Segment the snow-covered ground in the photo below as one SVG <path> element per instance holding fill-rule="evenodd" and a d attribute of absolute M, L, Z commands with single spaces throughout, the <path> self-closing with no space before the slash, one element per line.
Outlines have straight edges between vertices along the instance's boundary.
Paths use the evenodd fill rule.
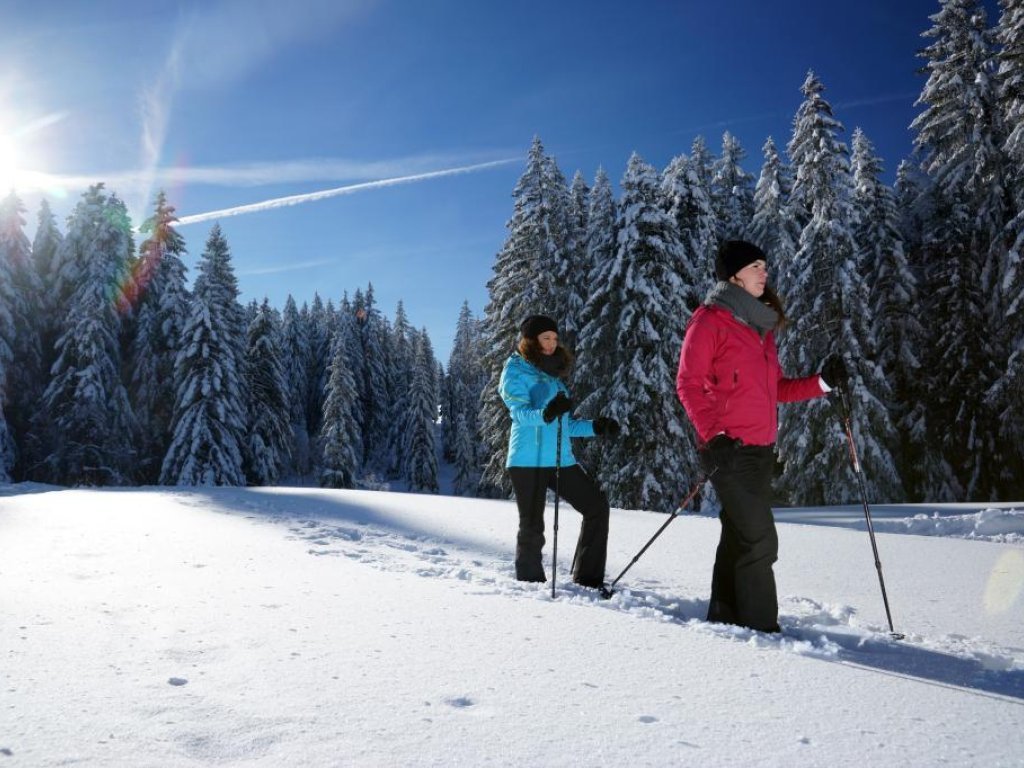
<path fill-rule="evenodd" d="M 708 516 L 679 516 L 620 582 L 621 590 L 609 602 L 568 584 L 567 573 L 579 517 L 563 505 L 560 518 L 558 587 L 518 584 L 510 565 L 517 516 L 513 503 L 394 493 L 285 488 L 64 490 L 21 484 L 0 489 L 0 766 L 574 766 L 1024 766 L 1024 505 L 929 505 L 875 508 L 878 545 L 895 626 L 907 639 L 889 639 L 874 561 L 860 508 L 780 510 L 782 635 L 770 636 L 703 622 L 719 523 Z M 666 518 L 653 513 L 613 510 L 608 577 L 614 579 Z"/>

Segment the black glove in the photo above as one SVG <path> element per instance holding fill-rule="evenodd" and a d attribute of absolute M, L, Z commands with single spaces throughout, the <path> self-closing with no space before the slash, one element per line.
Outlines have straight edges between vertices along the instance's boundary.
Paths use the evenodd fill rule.
<path fill-rule="evenodd" d="M 546 423 L 551 422 L 572 409 L 572 401 L 561 392 L 559 392 L 548 402 L 543 411 L 543 418 Z"/>
<path fill-rule="evenodd" d="M 732 438 L 723 433 L 711 439 L 700 452 L 701 461 L 705 472 L 709 475 L 717 469 L 727 470 L 731 463 L 735 452 L 742 444 L 739 439 Z"/>
<path fill-rule="evenodd" d="M 610 417 L 601 416 L 593 420 L 593 428 L 596 435 L 614 438 L 620 434 L 621 428 L 618 422 Z"/>
<path fill-rule="evenodd" d="M 828 387 L 833 389 L 846 386 L 849 376 L 843 359 L 840 355 L 833 353 L 827 357 L 823 364 L 819 375 Z"/>

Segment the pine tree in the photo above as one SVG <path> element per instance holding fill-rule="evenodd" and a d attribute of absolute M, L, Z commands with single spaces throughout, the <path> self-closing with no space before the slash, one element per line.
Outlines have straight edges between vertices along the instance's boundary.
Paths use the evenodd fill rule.
<path fill-rule="evenodd" d="M 136 424 L 121 376 L 122 362 L 120 339 L 122 315 L 131 309 L 124 293 L 133 247 L 130 224 L 124 204 L 114 195 L 107 196 L 101 183 L 84 192 L 69 221 L 67 235 L 62 244 L 58 262 L 66 269 L 58 278 L 71 289 L 66 314 L 55 344 L 56 357 L 42 401 L 53 431 L 46 437 L 50 452 L 43 460 L 42 475 L 51 482 L 90 485 L 122 484 L 129 481 L 133 463 L 131 440 Z"/>
<path fill-rule="evenodd" d="M 754 207 L 753 200 L 754 178 L 741 167 L 746 154 L 740 143 L 730 132 L 726 131 L 723 135 L 722 144 L 722 154 L 712 167 L 711 191 L 712 206 L 716 214 L 718 241 L 740 238 L 750 225 Z"/>
<path fill-rule="evenodd" d="M 329 314 L 318 293 L 315 293 L 306 320 L 309 349 L 309 368 L 306 376 L 308 388 L 306 399 L 307 429 L 310 436 L 319 435 L 323 416 L 326 381 L 328 375 L 327 367 L 332 359 L 331 334 L 333 325 L 329 318 Z M 313 464 L 319 463 L 319 458 L 314 452 Z"/>
<path fill-rule="evenodd" d="M 311 473 L 311 453 L 310 436 L 307 430 L 306 407 L 310 351 L 307 324 L 299 312 L 294 298 L 289 294 L 286 301 L 282 319 L 282 352 L 291 434 L 291 468 L 300 478 Z"/>
<path fill-rule="evenodd" d="M 582 315 L 583 324 L 577 346 L 577 360 L 572 372 L 572 389 L 579 402 L 576 412 L 581 418 L 595 417 L 605 411 L 611 399 L 612 362 L 606 353 L 613 346 L 616 330 L 609 320 L 619 314 L 611 307 L 612 296 L 610 291 L 609 276 L 615 262 L 617 230 L 617 208 L 610 181 L 603 168 L 599 168 L 590 194 L 586 240 L 586 284 L 590 290 Z M 597 441 L 584 441 L 578 450 L 582 461 L 588 466 L 599 467 L 602 448 Z"/>
<path fill-rule="evenodd" d="M 686 293 L 682 298 L 683 304 L 692 312 L 701 302 L 714 281 L 714 263 L 710 256 L 716 251 L 718 221 L 713 205 L 711 189 L 706 186 L 697 167 L 687 156 L 679 155 L 670 162 L 663 175 L 661 193 L 664 200 L 663 205 L 675 223 L 681 244 L 681 260 L 677 270 L 686 277 L 684 284 Z"/>
<path fill-rule="evenodd" d="M 12 334 L 6 341 L 12 356 L 6 377 L 6 398 L 0 393 L 0 421 L 6 416 L 13 446 L 9 443 L 6 451 L 2 444 L 9 441 L 0 436 L 0 457 L 9 452 L 14 457 L 13 476 L 16 480 L 25 479 L 27 468 L 35 460 L 28 445 L 32 437 L 31 420 L 39 405 L 39 401 L 45 385 L 41 341 L 43 314 L 42 286 L 32 256 L 28 239 L 24 232 L 23 203 L 12 191 L 0 204 L 0 286 L 0 302 L 7 305 L 12 325 Z M 4 378 L 0 373 L 0 391 L 4 390 Z M 0 477 L 3 472 L 4 459 L 0 458 Z M 4 296 L 9 290 L 12 298 L 7 302 Z"/>
<path fill-rule="evenodd" d="M 1006 216 L 995 97 L 992 79 L 993 61 L 983 6 L 974 0 L 943 0 L 940 11 L 930 17 L 934 25 L 923 34 L 932 41 L 921 53 L 929 77 L 917 103 L 924 108 L 911 125 L 917 132 L 914 142 L 930 180 L 934 215 L 925 231 L 922 259 L 926 268 L 922 292 L 928 299 L 921 311 L 932 319 L 923 368 L 931 374 L 927 441 L 948 464 L 949 477 L 943 472 L 926 480 L 928 499 L 990 498 L 996 491 L 995 469 L 1007 461 L 996 441 L 998 419 L 985 398 L 1009 352 L 1003 331 L 1000 280 L 1005 265 L 1003 232 Z"/>
<path fill-rule="evenodd" d="M 810 72 L 801 89 L 805 97 L 794 121 L 794 133 L 789 145 L 796 177 L 792 195 L 810 212 L 790 274 L 792 280 L 789 313 L 794 327 L 784 335 L 779 354 L 787 375 L 806 375 L 816 370 L 829 351 L 842 353 L 850 373 L 849 388 L 854 436 L 858 443 L 870 498 L 877 500 L 902 497 L 901 484 L 888 446 L 894 443 L 894 427 L 882 405 L 891 399 L 886 381 L 871 356 L 870 330 L 867 326 L 867 292 L 852 233 L 851 186 L 846 146 L 838 137 L 843 129 L 823 95 L 824 85 Z M 841 425 L 828 398 L 821 399 L 781 407 L 778 453 L 785 466 L 779 483 L 793 504 L 848 503 L 860 496 Z"/>
<path fill-rule="evenodd" d="M 623 432 L 605 452 L 601 474 L 613 506 L 661 511 L 677 500 L 679 478 L 696 472 L 696 456 L 691 435 L 684 429 L 685 415 L 675 393 L 675 376 L 683 330 L 691 312 L 682 303 L 686 288 L 678 270 L 683 258 L 674 220 L 662 209 L 659 173 L 634 153 L 621 182 L 623 193 L 619 209 L 617 254 L 608 276 L 616 315 L 606 318 L 616 332 L 614 343 L 604 352 L 612 361 L 610 402 L 603 414 L 618 420 Z"/>
<path fill-rule="evenodd" d="M 772 284 L 780 295 L 787 295 L 791 281 L 787 277 L 799 246 L 800 230 L 788 203 L 792 185 L 791 173 L 781 158 L 773 139 L 769 137 L 763 147 L 764 161 L 754 193 L 754 213 L 744 239 L 758 245 L 770 258 L 769 270 Z"/>
<path fill-rule="evenodd" d="M 140 479 L 147 483 L 157 482 L 163 460 L 171 441 L 171 424 L 177 387 L 174 377 L 175 365 L 188 312 L 189 295 L 186 286 L 186 268 L 182 260 L 186 250 L 183 238 L 175 229 L 175 208 L 167 203 L 165 192 L 157 194 L 154 214 L 141 229 L 150 236 L 140 245 L 140 256 L 133 275 L 133 291 L 136 296 L 136 319 L 132 350 L 133 366 L 130 391 L 133 408 L 139 423 L 139 439 L 137 468 Z"/>
<path fill-rule="evenodd" d="M 481 477 L 481 493 L 486 496 L 506 497 L 512 492 L 505 468 L 510 418 L 498 392 L 498 382 L 502 368 L 518 336 L 518 326 L 527 315 L 539 313 L 550 314 L 557 311 L 557 294 L 552 280 L 564 240 L 560 240 L 557 199 L 564 199 L 564 190 L 557 189 L 552 161 L 546 156 L 539 138 L 535 138 L 528 156 L 526 169 L 513 191 L 514 209 L 512 218 L 507 225 L 509 234 L 493 265 L 493 276 L 488 283 L 489 302 L 485 310 L 484 326 L 486 339 L 485 367 L 489 378 L 482 400 L 479 421 L 487 462 Z"/>
<path fill-rule="evenodd" d="M 21 214 L 24 209 L 20 200 L 13 191 L 0 203 L 0 483 L 10 483 L 18 456 L 15 425 L 10 422 L 16 418 L 15 411 L 20 412 L 14 400 L 16 391 L 14 387 L 18 372 L 14 352 L 17 342 L 17 330 L 25 308 L 25 298 L 19 291 L 17 276 L 20 263 L 30 257 L 28 241 L 23 231 L 24 221 Z"/>
<path fill-rule="evenodd" d="M 556 309 L 560 326 L 560 341 L 570 349 L 576 349 L 583 324 L 584 307 L 592 287 L 588 283 L 587 227 L 589 211 L 589 189 L 581 173 L 577 171 L 574 176 L 567 200 L 568 205 L 567 218 L 569 230 L 566 248 L 559 266 L 557 283 L 560 288 L 560 300 Z"/>
<path fill-rule="evenodd" d="M 388 340 L 385 326 L 380 312 L 376 306 L 373 285 L 369 284 L 366 292 L 362 315 L 356 314 L 363 364 L 364 386 L 362 390 L 363 404 L 366 413 L 363 432 L 363 464 L 384 473 L 387 469 L 387 438 L 390 421 L 388 381 Z"/>
<path fill-rule="evenodd" d="M 486 383 L 480 352 L 479 323 L 472 314 L 467 301 L 463 303 L 458 319 L 446 377 L 447 404 L 445 412 L 444 431 L 445 441 L 450 452 L 449 460 L 455 468 L 453 493 L 462 496 L 471 495 L 475 492 L 479 477 L 479 453 L 477 441 L 477 411 L 481 394 Z"/>
<path fill-rule="evenodd" d="M 405 455 L 406 459 L 405 474 L 411 492 L 435 493 L 439 490 L 437 480 L 437 460 L 434 433 L 434 427 L 437 411 L 436 366 L 426 329 L 422 329 L 414 338 L 414 369 L 409 391 L 409 408 L 407 424 Z"/>
<path fill-rule="evenodd" d="M 339 338 L 335 344 L 328 369 L 329 377 L 327 382 L 321 436 L 323 455 L 320 483 L 321 487 L 340 488 L 354 488 L 359 464 L 359 442 L 355 435 L 359 429 L 353 414 L 358 402 L 358 395 L 355 382 L 350 369 L 345 345 Z"/>
<path fill-rule="evenodd" d="M 390 419 L 387 456 L 388 476 L 394 478 L 401 474 L 406 463 L 405 448 L 406 419 L 409 408 L 408 404 L 409 390 L 413 374 L 413 349 L 412 340 L 414 332 L 408 321 L 403 302 L 399 301 L 396 310 L 395 320 L 391 330 L 389 365 L 388 374 L 390 401 L 389 409 Z"/>
<path fill-rule="evenodd" d="M 867 315 L 872 359 L 889 385 L 892 397 L 885 405 L 894 424 L 899 426 L 890 449 L 898 459 L 898 473 L 908 486 L 913 488 L 915 469 L 931 459 L 923 453 L 924 446 L 911 438 L 911 426 L 916 405 L 923 395 L 918 386 L 921 376 L 921 364 L 918 356 L 924 339 L 924 330 L 916 313 L 920 303 L 917 282 L 905 256 L 893 191 L 881 182 L 882 164 L 868 138 L 858 127 L 853 134 L 853 187 L 852 206 L 854 239 L 857 246 L 856 262 L 870 289 Z M 896 495 L 888 495 L 888 500 L 897 501 Z"/>
<path fill-rule="evenodd" d="M 245 363 L 246 389 L 248 396 L 248 428 L 246 434 L 245 470 L 250 485 L 276 485 L 290 458 L 291 440 L 289 390 L 286 380 L 285 358 L 282 350 L 281 333 L 269 301 L 265 298 L 248 327 Z"/>
<path fill-rule="evenodd" d="M 1008 357 L 1003 372 L 988 391 L 987 402 L 993 413 L 1001 414 L 998 436 L 1002 444 L 1001 452 L 1005 458 L 995 481 L 1001 498 L 1020 498 L 1024 491 L 1024 459 L 1019 448 L 1024 442 L 1024 3 L 1019 0 L 1001 0 L 1002 11 L 996 33 L 1000 49 L 998 55 L 998 107 L 1007 135 L 1002 147 L 1007 173 L 1006 184 L 1013 218 L 1007 226 L 1007 239 L 1011 244 L 1001 271 L 1003 278 L 1000 284 L 1002 317 L 996 319 L 1003 332 L 1003 353 Z"/>
<path fill-rule="evenodd" d="M 243 455 L 246 428 L 245 337 L 244 312 L 237 299 L 239 293 L 228 246 L 218 224 L 211 231 L 200 259 L 181 349 L 176 360 L 175 380 L 179 382 L 172 425 L 173 438 L 162 466 L 161 484 L 244 486 Z"/>
<path fill-rule="evenodd" d="M 355 452 L 356 462 L 353 469 L 357 476 L 361 473 L 365 453 L 364 442 L 366 416 L 365 381 L 365 364 L 358 313 L 363 311 L 364 300 L 361 291 L 357 291 L 355 304 L 348 302 L 347 297 L 342 301 L 340 311 L 329 315 L 332 319 L 331 347 L 332 351 L 330 358 L 333 361 L 335 348 L 340 346 L 343 351 L 346 369 L 351 377 L 355 388 L 355 398 L 350 404 L 352 423 L 356 426 L 347 434 L 346 439 Z M 325 434 L 322 426 L 320 442 L 322 446 Z"/>

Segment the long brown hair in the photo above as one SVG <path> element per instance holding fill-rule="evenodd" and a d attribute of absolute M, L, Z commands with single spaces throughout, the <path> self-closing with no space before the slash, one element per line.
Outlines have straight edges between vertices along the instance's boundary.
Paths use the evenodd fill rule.
<path fill-rule="evenodd" d="M 788 319 L 785 313 L 783 301 L 772 288 L 766 285 L 760 300 L 776 312 L 779 318 L 774 329 L 777 332 L 782 332 L 788 324 Z"/>
<path fill-rule="evenodd" d="M 570 371 L 574 363 L 574 356 L 567 348 L 559 344 L 551 356 L 544 355 L 539 342 L 537 338 L 529 337 L 521 337 L 518 343 L 517 350 L 522 357 L 541 370 L 550 371 L 553 367 L 557 372 L 557 376 L 566 376 Z"/>

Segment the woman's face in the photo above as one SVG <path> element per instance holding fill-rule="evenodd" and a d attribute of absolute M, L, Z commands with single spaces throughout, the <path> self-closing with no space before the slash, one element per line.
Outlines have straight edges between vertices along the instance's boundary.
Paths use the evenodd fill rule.
<path fill-rule="evenodd" d="M 558 334 L 553 331 L 546 331 L 538 335 L 537 340 L 540 346 L 542 353 L 546 355 L 552 355 L 557 348 L 558 344 Z"/>
<path fill-rule="evenodd" d="M 757 260 L 746 266 L 737 272 L 730 280 L 730 282 L 742 288 L 755 298 L 760 298 L 764 292 L 767 280 L 767 263 L 763 260 Z"/>

